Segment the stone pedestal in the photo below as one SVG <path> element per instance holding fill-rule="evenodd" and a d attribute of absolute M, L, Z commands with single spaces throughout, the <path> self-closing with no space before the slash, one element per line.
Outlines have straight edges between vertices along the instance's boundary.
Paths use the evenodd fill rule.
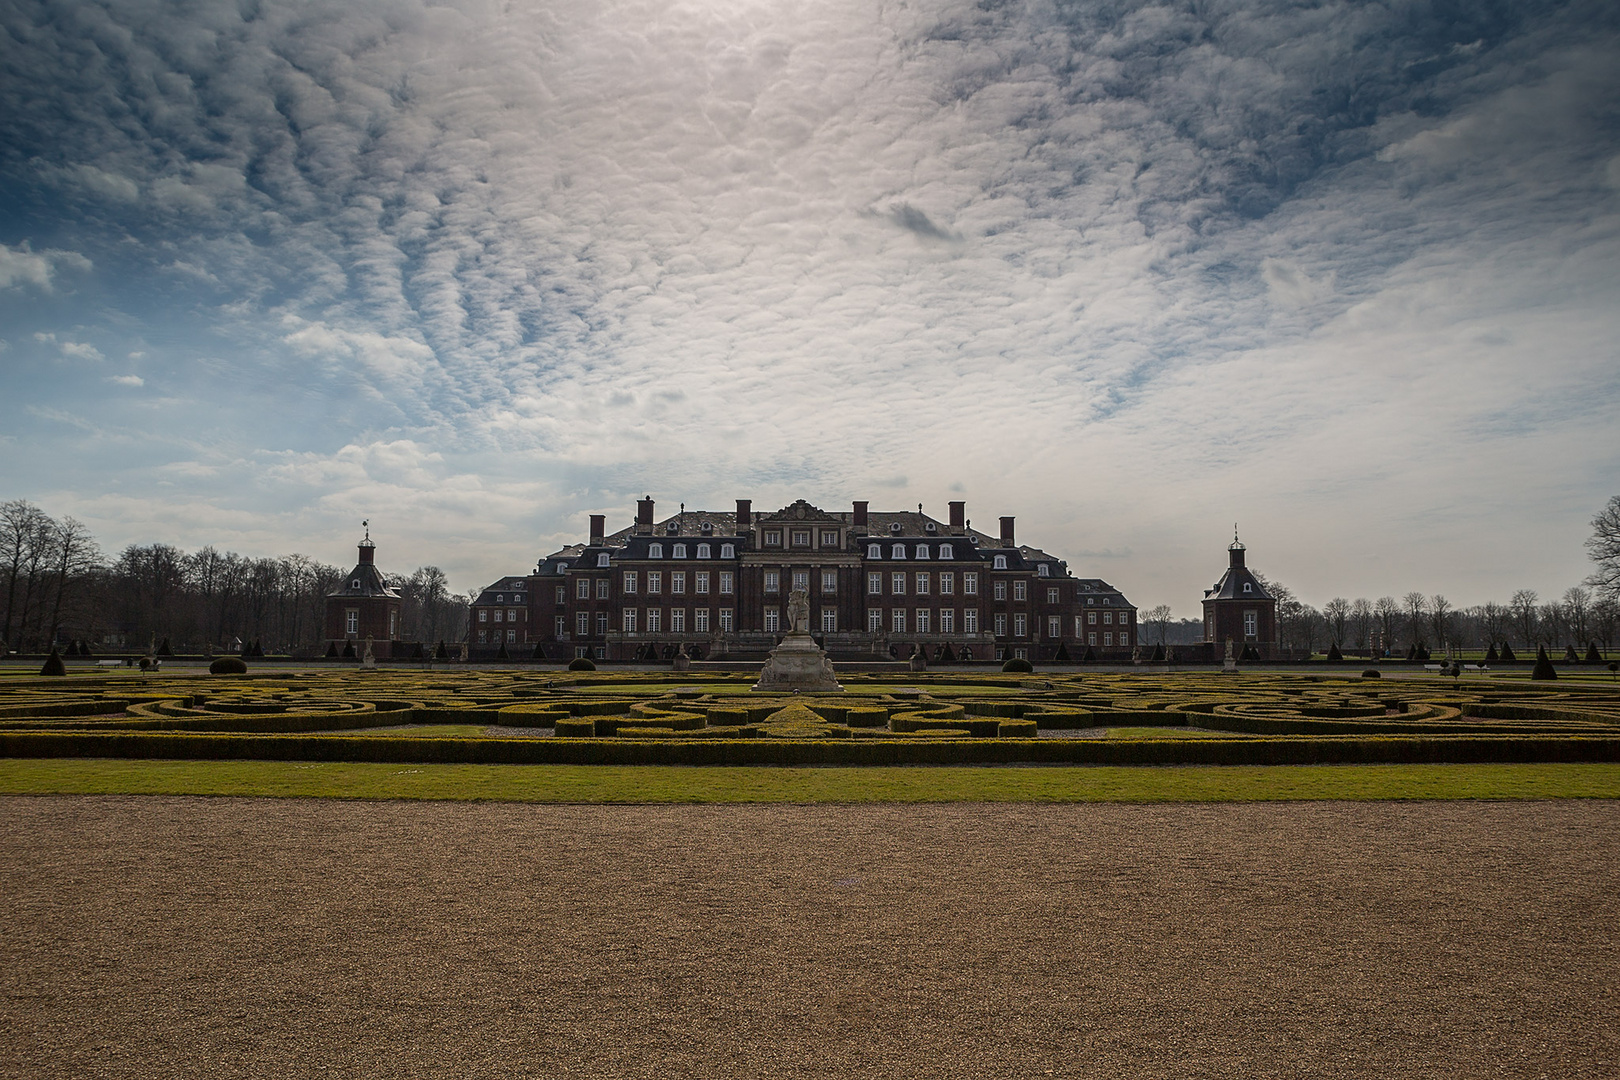
<path fill-rule="evenodd" d="M 751 689 L 755 691 L 797 691 L 807 693 L 838 693 L 845 689 L 837 682 L 830 660 L 807 631 L 789 632 L 777 647 L 772 649 L 758 681 Z"/>

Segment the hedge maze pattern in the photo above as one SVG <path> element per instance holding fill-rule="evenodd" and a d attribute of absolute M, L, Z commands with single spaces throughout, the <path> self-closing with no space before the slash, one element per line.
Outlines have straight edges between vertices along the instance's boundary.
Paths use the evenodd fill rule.
<path fill-rule="evenodd" d="M 745 676 L 694 674 L 403 673 L 353 671 L 209 676 L 106 676 L 16 680 L 0 686 L 0 756 L 61 756 L 539 763 L 871 764 L 987 762 L 1304 764 L 1325 762 L 1620 760 L 1620 688 L 1501 681 L 1443 682 L 1252 674 L 1137 674 L 849 676 L 846 694 L 824 697 L 748 694 Z"/>

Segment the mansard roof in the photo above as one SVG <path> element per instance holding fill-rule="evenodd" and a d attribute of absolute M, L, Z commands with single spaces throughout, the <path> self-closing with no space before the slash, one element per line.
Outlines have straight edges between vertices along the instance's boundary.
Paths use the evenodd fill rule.
<path fill-rule="evenodd" d="M 357 564 L 344 580 L 340 588 L 328 594 L 329 597 L 350 599 L 373 598 L 400 599 L 400 594 L 389 585 L 386 578 L 378 569 L 374 563 L 363 562 Z"/>
<path fill-rule="evenodd" d="M 1208 601 L 1225 600 L 1274 600 L 1258 577 L 1244 566 L 1229 566 L 1219 581 L 1210 589 L 1205 591 L 1204 600 Z M 1250 585 L 1250 591 L 1244 592 L 1244 585 Z"/>
<path fill-rule="evenodd" d="M 523 602 L 518 596 L 526 590 L 526 577 L 504 577 L 484 589 L 475 601 L 475 605 L 486 605 L 516 603 Z"/>

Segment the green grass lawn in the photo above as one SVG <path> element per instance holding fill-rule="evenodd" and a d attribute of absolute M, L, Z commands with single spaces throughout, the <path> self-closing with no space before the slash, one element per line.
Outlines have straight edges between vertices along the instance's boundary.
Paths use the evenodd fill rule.
<path fill-rule="evenodd" d="M 1531 764 L 1245 767 L 994 767 L 836 768 L 458 765 L 244 761 L 148 761 L 101 759 L 0 759 L 0 794 L 138 794 L 508 801 L 554 803 L 662 803 L 1149 802 L 1216 802 L 1312 800 L 1620 798 L 1620 764 Z"/>

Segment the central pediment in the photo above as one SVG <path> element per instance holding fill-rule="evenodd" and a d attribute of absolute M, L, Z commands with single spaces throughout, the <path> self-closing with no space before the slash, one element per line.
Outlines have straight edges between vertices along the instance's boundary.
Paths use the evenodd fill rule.
<path fill-rule="evenodd" d="M 822 522 L 842 524 L 842 519 L 819 508 L 802 499 L 800 499 L 761 519 L 766 522 Z"/>

